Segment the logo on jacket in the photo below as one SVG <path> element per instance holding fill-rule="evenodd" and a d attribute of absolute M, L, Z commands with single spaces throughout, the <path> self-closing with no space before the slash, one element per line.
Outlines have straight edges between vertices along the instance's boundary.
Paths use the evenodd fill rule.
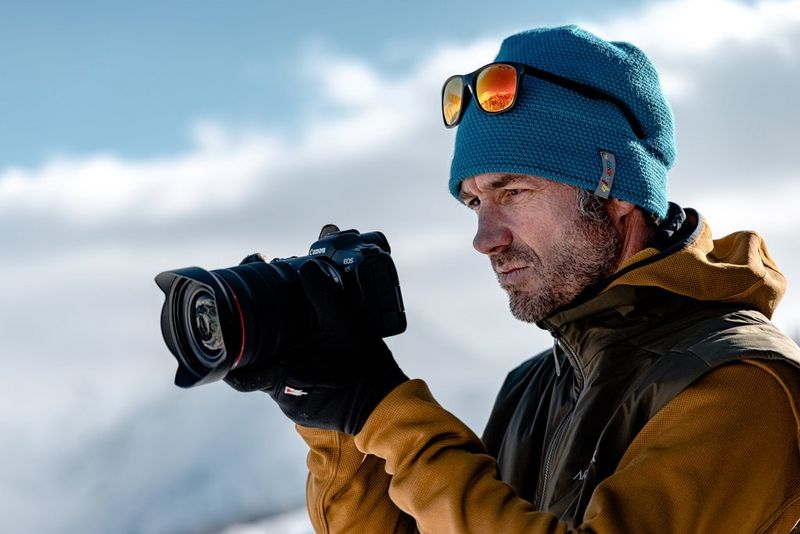
<path fill-rule="evenodd" d="M 595 449 L 592 458 L 589 463 L 589 466 L 584 470 L 579 470 L 577 474 L 573 478 L 573 480 L 577 480 L 581 481 L 585 480 L 588 476 L 589 472 L 589 468 L 590 468 L 592 464 L 596 463 L 597 453 L 597 449 Z"/>
<path fill-rule="evenodd" d="M 289 386 L 285 386 L 284 390 L 284 394 L 300 397 L 306 395 L 308 395 L 308 393 L 300 389 L 296 389 Z"/>

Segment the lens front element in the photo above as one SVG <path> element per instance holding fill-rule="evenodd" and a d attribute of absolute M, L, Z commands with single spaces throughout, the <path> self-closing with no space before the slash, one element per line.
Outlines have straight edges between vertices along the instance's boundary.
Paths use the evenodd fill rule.
<path fill-rule="evenodd" d="M 517 87 L 517 72 L 514 66 L 504 64 L 494 64 L 485 68 L 478 74 L 475 86 L 477 100 L 481 108 L 486 112 L 493 113 L 504 111 L 512 106 L 515 99 Z"/>
<path fill-rule="evenodd" d="M 183 309 L 182 315 L 185 333 L 191 349 L 192 361 L 200 364 L 207 369 L 214 369 L 225 360 L 226 354 L 216 300 L 211 290 L 202 284 L 194 283 L 187 283 L 182 293 Z"/>
<path fill-rule="evenodd" d="M 217 310 L 215 299 L 209 295 L 205 294 L 197 297 L 194 308 L 195 316 L 195 322 L 199 339 L 203 346 L 211 351 L 218 351 L 224 348 L 221 327 Z"/>

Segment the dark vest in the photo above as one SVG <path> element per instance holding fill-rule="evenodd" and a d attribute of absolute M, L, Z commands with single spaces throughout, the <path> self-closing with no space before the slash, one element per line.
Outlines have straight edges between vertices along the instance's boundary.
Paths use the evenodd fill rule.
<path fill-rule="evenodd" d="M 680 392 L 714 368 L 743 358 L 784 360 L 800 367 L 800 349 L 759 312 L 734 305 L 696 301 L 657 289 L 618 286 L 595 298 L 602 301 L 567 322 L 547 322 L 556 342 L 553 350 L 537 355 L 511 372 L 502 386 L 482 439 L 488 450 L 497 459 L 502 480 L 514 487 L 518 495 L 574 526 L 579 525 L 595 487 L 615 471 L 625 451 L 644 425 Z"/>

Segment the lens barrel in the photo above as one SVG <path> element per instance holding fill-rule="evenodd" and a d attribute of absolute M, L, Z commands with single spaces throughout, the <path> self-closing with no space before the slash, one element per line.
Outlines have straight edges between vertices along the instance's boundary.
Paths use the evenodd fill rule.
<path fill-rule="evenodd" d="M 161 327 L 165 342 L 179 364 L 175 379 L 176 385 L 185 388 L 221 379 L 231 370 L 245 366 L 258 358 L 268 358 L 278 353 L 282 348 L 298 343 L 314 324 L 313 314 L 305 296 L 297 274 L 298 265 L 290 259 L 270 263 L 254 262 L 226 269 L 207 271 L 196 266 L 160 273 L 155 280 L 166 296 L 162 310 Z"/>

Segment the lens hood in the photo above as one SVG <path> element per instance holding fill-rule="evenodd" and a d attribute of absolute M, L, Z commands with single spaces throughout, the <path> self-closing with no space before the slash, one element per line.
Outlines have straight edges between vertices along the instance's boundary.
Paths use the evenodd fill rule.
<path fill-rule="evenodd" d="M 161 318 L 161 329 L 166 344 L 179 363 L 175 378 L 175 385 L 185 388 L 222 379 L 231 368 L 235 367 L 242 354 L 244 332 L 242 314 L 238 302 L 223 280 L 210 272 L 198 267 L 188 267 L 172 271 L 165 271 L 156 276 L 155 281 L 165 295 Z M 214 301 L 222 334 L 222 348 L 213 353 L 199 343 L 194 308 L 195 302 L 199 295 L 210 296 Z"/>

